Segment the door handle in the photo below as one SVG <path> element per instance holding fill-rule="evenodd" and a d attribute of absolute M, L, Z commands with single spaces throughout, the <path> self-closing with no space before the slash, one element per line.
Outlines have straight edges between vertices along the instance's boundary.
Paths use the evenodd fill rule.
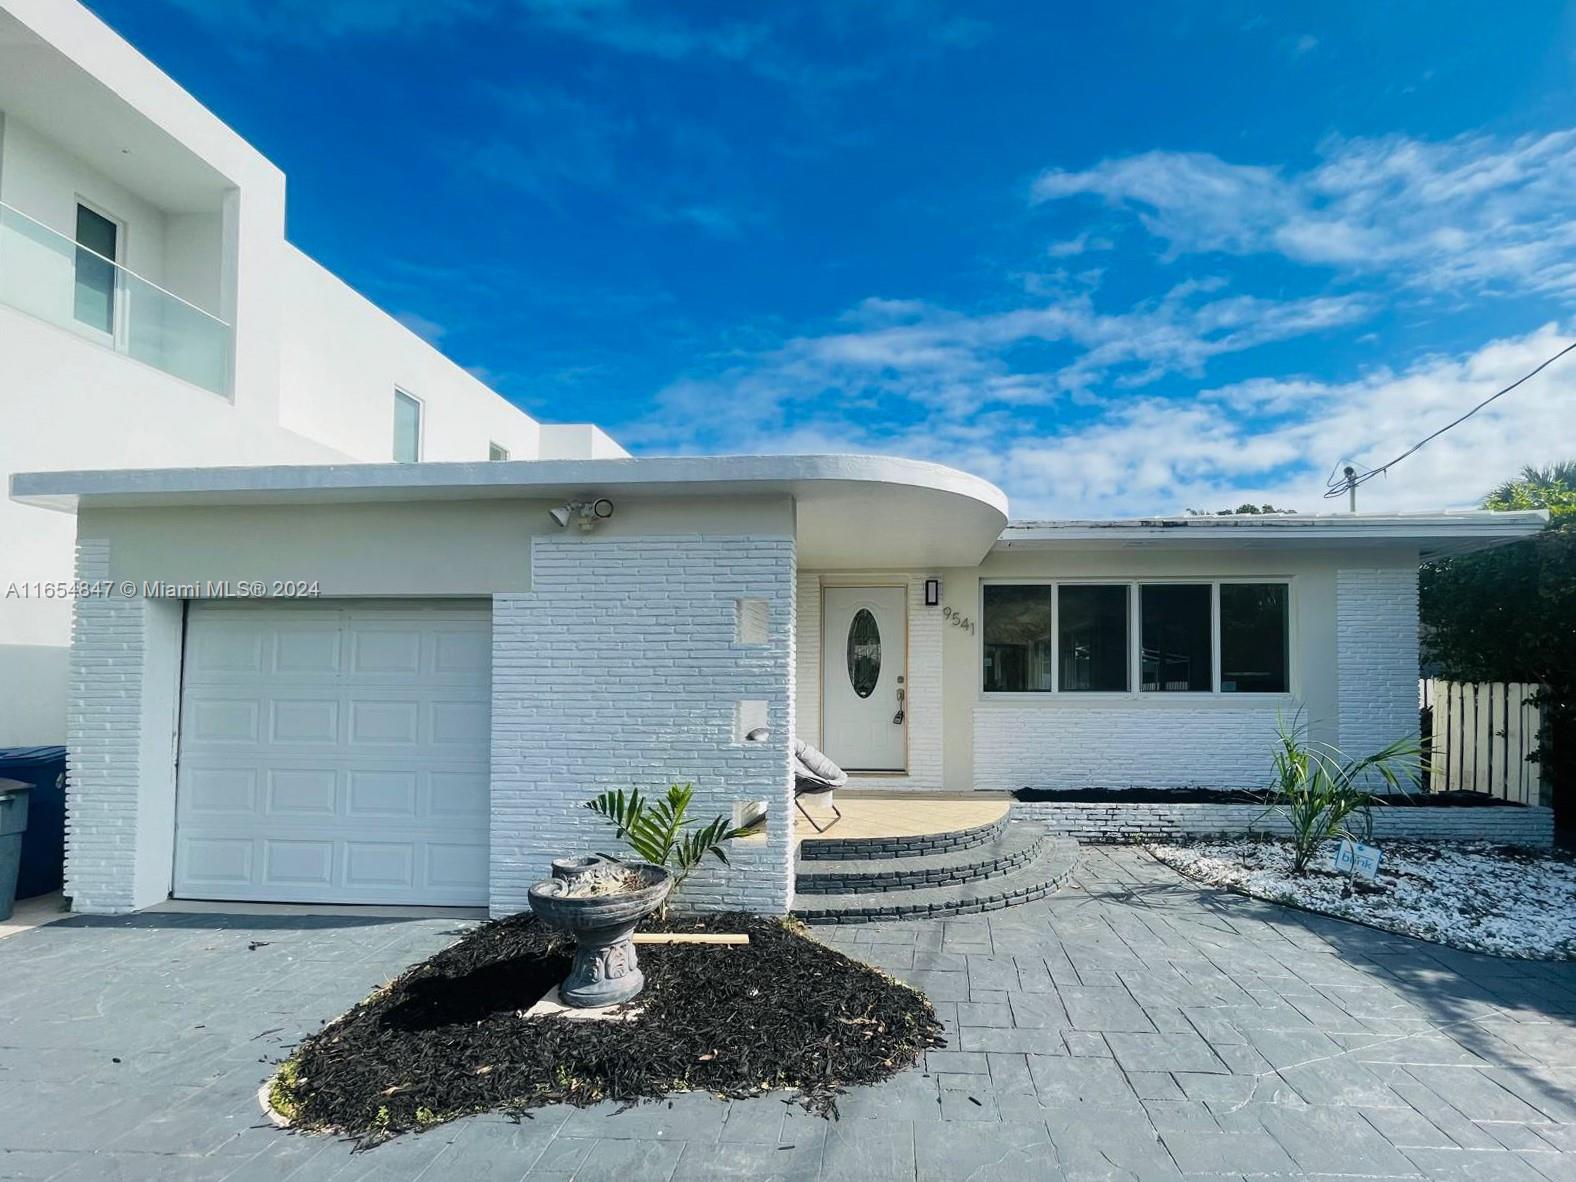
<path fill-rule="evenodd" d="M 896 695 L 898 704 L 898 708 L 892 719 L 893 725 L 902 725 L 905 715 L 904 705 L 905 693 L 904 689 L 900 687 L 896 691 Z"/>

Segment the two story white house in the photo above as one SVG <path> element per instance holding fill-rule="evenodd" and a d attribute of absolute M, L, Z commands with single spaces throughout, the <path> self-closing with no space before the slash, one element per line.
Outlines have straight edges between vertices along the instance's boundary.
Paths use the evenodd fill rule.
<path fill-rule="evenodd" d="M 0 0 L 0 479 L 23 470 L 603 457 L 625 454 L 607 435 L 589 424 L 546 425 L 514 406 L 295 248 L 285 238 L 286 184 L 279 170 L 83 7 L 72 0 Z M 27 509 L 0 499 L 0 746 L 64 743 L 73 543 L 71 521 Z"/>

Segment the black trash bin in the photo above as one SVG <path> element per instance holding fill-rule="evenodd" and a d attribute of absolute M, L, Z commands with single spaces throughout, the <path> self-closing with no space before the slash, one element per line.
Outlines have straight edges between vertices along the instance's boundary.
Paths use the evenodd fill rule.
<path fill-rule="evenodd" d="M 21 860 L 22 838 L 27 825 L 30 785 L 14 780 L 0 778 L 0 922 L 10 918 L 14 908 L 18 875 Z"/>
<path fill-rule="evenodd" d="M 60 890 L 63 884 L 65 817 L 65 774 L 66 748 L 57 746 L 0 748 L 0 779 L 14 780 L 30 786 L 27 824 L 21 843 L 20 871 L 16 891 L 16 898 L 27 898 Z"/>

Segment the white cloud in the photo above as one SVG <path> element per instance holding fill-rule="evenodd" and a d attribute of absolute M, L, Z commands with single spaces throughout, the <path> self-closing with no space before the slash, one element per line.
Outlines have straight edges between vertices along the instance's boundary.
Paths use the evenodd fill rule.
<path fill-rule="evenodd" d="M 410 311 L 403 311 L 394 315 L 395 320 L 433 346 L 438 346 L 447 332 L 446 327 L 418 313 Z"/>
<path fill-rule="evenodd" d="M 1352 295 L 1277 302 L 1218 294 L 1219 282 L 1181 284 L 1161 298 L 1120 314 L 1098 313 L 1088 295 L 972 316 L 916 301 L 868 300 L 845 314 L 837 331 L 791 339 L 768 351 L 726 361 L 719 373 L 676 383 L 660 394 L 658 415 L 637 430 L 636 437 L 672 446 L 780 447 L 780 434 L 800 414 L 845 418 L 868 426 L 836 430 L 845 439 L 851 430 L 877 438 L 879 430 L 917 418 L 952 437 L 993 411 L 1044 406 L 1062 397 L 1089 398 L 1095 385 L 1109 380 L 1125 388 L 1142 388 L 1171 373 L 1198 376 L 1210 358 L 1354 322 L 1368 312 L 1365 299 Z"/>
<path fill-rule="evenodd" d="M 1363 468 L 1384 463 L 1558 351 L 1569 339 L 1569 329 L 1551 324 L 1525 335 L 1491 342 L 1463 356 L 1427 358 L 1400 372 L 1380 371 L 1347 383 L 1264 379 L 1203 391 L 1191 402 L 1133 399 L 1085 427 L 1009 447 L 993 471 L 1013 495 L 1015 514 L 1064 515 L 1126 515 L 1228 507 L 1246 500 L 1315 512 L 1345 508 L 1320 496 L 1333 466 L 1346 459 Z M 1359 506 L 1366 510 L 1410 510 L 1473 506 L 1489 488 L 1529 463 L 1543 463 L 1576 454 L 1576 365 L 1556 365 L 1360 489 Z"/>
<path fill-rule="evenodd" d="M 1576 129 L 1506 140 L 1473 134 L 1438 143 L 1397 136 L 1374 139 L 1331 139 L 1321 146 L 1319 163 L 1303 171 L 1227 162 L 1211 154 L 1156 151 L 1107 160 L 1085 171 L 1048 170 L 1034 183 L 1034 198 L 1043 202 L 1091 194 L 1135 211 L 1148 232 L 1166 241 L 1171 255 L 1213 252 L 1233 254 L 1277 253 L 1302 263 L 1329 266 L 1345 273 L 1390 273 L 1417 287 L 1465 290 L 1498 287 L 1576 292 L 1576 220 L 1569 197 L 1576 185 Z"/>
<path fill-rule="evenodd" d="M 1369 467 L 1386 461 L 1563 347 L 1570 329 L 1551 324 L 1520 337 L 1496 340 L 1462 356 L 1429 357 L 1402 371 L 1379 371 L 1345 383 L 1269 377 L 1204 390 L 1189 400 L 1140 393 L 1072 408 L 1059 422 L 1037 406 L 1058 383 L 1054 374 L 1015 374 L 977 342 L 1011 340 L 996 318 L 969 318 L 909 307 L 862 306 L 867 330 L 794 340 L 772 353 L 742 361 L 714 378 L 679 382 L 663 393 L 659 415 L 631 435 L 636 442 L 755 452 L 876 451 L 936 460 L 991 478 L 1009 493 L 1014 517 L 1135 516 L 1235 506 L 1245 500 L 1315 512 L 1343 507 L 1320 496 L 1333 465 L 1348 459 Z M 1576 361 L 1575 357 L 1555 366 L 1361 489 L 1360 507 L 1377 511 L 1468 506 L 1523 465 L 1576 455 Z M 1179 328 L 1173 359 L 1207 347 L 1198 336 L 1216 317 L 1234 325 L 1239 315 L 1204 303 Z M 1283 327 L 1320 323 L 1305 308 L 1279 311 Z M 1125 317 L 1084 320 L 1075 312 L 1065 314 L 1085 330 L 1095 323 L 1140 324 Z"/>

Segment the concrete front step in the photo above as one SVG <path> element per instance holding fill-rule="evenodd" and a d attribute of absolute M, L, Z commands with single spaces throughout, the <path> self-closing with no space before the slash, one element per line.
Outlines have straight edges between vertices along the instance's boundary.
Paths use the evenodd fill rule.
<path fill-rule="evenodd" d="M 889 892 L 978 881 L 1005 874 L 1032 860 L 1039 853 L 1046 827 L 1034 822 L 1009 824 L 988 843 L 917 856 L 835 859 L 801 857 L 796 865 L 796 892 L 801 895 L 846 894 L 866 892 Z"/>
<path fill-rule="evenodd" d="M 980 881 L 889 891 L 868 891 L 832 894 L 808 894 L 796 898 L 792 914 L 810 924 L 859 923 L 974 913 L 995 910 L 1043 898 L 1054 892 L 1075 870 L 1078 858 L 1077 843 L 1064 838 L 1045 837 L 1041 842 L 1038 854 L 1027 863 L 1007 872 Z"/>
<path fill-rule="evenodd" d="M 805 837 L 800 844 L 798 862 L 829 860 L 864 860 L 919 857 L 984 845 L 997 839 L 1007 827 L 1008 814 L 988 824 L 963 829 L 919 835 L 854 838 L 841 838 L 834 836 Z"/>

